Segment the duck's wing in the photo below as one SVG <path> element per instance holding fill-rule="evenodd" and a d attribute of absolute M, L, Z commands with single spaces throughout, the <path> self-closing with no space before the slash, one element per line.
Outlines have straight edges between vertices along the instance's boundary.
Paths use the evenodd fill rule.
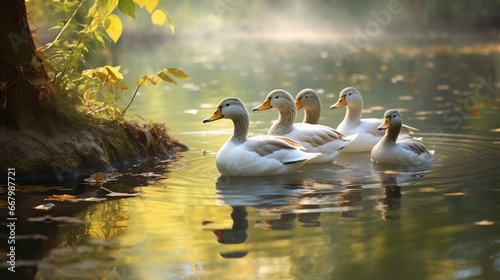
<path fill-rule="evenodd" d="M 397 143 L 401 145 L 404 149 L 409 150 L 419 155 L 423 153 L 430 153 L 424 145 L 421 139 L 414 138 L 409 135 L 405 134 L 400 134 L 398 138 Z"/>
<path fill-rule="evenodd" d="M 420 131 L 419 129 L 409 126 L 405 124 L 403 124 L 401 130 L 402 132 L 412 134 L 410 133 L 414 133 Z"/>
<path fill-rule="evenodd" d="M 340 132 L 334 129 L 327 126 L 316 124 L 298 123 L 294 124 L 294 128 L 291 133 L 287 134 L 287 136 L 299 142 L 304 145 L 307 143 L 314 147 L 318 147 L 323 146 L 330 143 L 334 141 L 344 141 L 344 135 Z"/>
<path fill-rule="evenodd" d="M 250 137 L 245 143 L 245 148 L 250 151 L 257 153 L 261 158 L 270 158 L 278 160 L 284 164 L 307 160 L 315 157 L 317 154 L 304 152 L 305 148 L 298 142 L 288 138 L 280 136 L 260 135 L 261 136 Z"/>

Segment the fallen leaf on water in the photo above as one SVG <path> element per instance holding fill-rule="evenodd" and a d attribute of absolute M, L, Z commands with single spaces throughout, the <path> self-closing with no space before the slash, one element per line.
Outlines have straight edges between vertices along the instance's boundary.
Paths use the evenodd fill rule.
<path fill-rule="evenodd" d="M 385 173 L 383 174 L 390 175 L 397 175 L 402 173 L 397 171 L 391 170 L 387 170 L 383 172 Z"/>
<path fill-rule="evenodd" d="M 428 188 L 419 188 L 419 192 L 425 192 L 423 193 L 431 192 L 435 192 L 436 190 L 437 189 L 430 187 L 426 187 Z"/>
<path fill-rule="evenodd" d="M 56 205 L 52 203 L 49 203 L 40 205 L 34 207 L 34 209 L 41 210 L 48 210 L 55 206 Z"/>
<path fill-rule="evenodd" d="M 68 201 L 75 202 L 79 202 L 83 201 L 90 202 L 97 202 L 102 201 L 107 199 L 105 198 L 89 197 L 87 198 L 79 198 L 71 199 Z"/>
<path fill-rule="evenodd" d="M 90 177 L 84 179 L 83 181 L 89 184 L 104 183 L 108 182 L 115 181 L 124 174 L 117 172 L 108 173 L 100 172 L 92 174 Z"/>
<path fill-rule="evenodd" d="M 473 223 L 476 225 L 485 226 L 489 226 L 494 224 L 494 222 L 493 221 L 485 220 L 480 220 L 482 221 L 477 221 Z"/>
<path fill-rule="evenodd" d="M 60 195 L 52 195 L 45 199 L 46 200 L 63 201 L 64 201 L 76 198 L 76 196 L 64 194 Z"/>
<path fill-rule="evenodd" d="M 449 193 L 442 194 L 445 196 L 453 197 L 458 196 L 462 196 L 466 194 L 467 193 L 461 192 L 453 192 Z"/>
<path fill-rule="evenodd" d="M 137 174 L 137 176 L 141 176 L 146 178 L 151 177 L 159 177 L 163 176 L 161 174 L 157 174 L 153 172 L 147 172 L 143 173 Z"/>
<path fill-rule="evenodd" d="M 100 188 L 103 189 L 109 192 L 106 196 L 117 197 L 129 197 L 138 196 L 141 194 L 139 193 L 126 193 L 114 192 L 110 190 L 103 187 Z"/>

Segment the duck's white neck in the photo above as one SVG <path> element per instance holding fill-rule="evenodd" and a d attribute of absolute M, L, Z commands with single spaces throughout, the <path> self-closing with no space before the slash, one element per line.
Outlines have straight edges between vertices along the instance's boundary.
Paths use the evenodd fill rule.
<path fill-rule="evenodd" d="M 293 125 L 296 117 L 296 112 L 295 105 L 291 106 L 287 106 L 284 108 L 280 109 L 279 117 L 277 121 L 272 125 L 268 132 L 268 135 L 284 135 L 289 133 L 293 129 Z"/>
<path fill-rule="evenodd" d="M 354 127 L 359 125 L 361 119 L 362 113 L 363 103 L 362 99 L 357 102 L 359 103 L 352 106 L 345 106 L 347 107 L 346 111 L 346 115 L 341 123 L 343 126 L 350 127 Z"/>

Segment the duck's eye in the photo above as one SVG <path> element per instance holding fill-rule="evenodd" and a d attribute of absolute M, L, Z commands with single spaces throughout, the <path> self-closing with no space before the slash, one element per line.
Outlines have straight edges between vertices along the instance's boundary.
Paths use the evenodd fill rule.
<path fill-rule="evenodd" d="M 229 102 L 228 104 L 227 102 L 226 107 L 230 106 Z"/>
<path fill-rule="evenodd" d="M 396 118 L 396 115 L 393 115 L 393 118 Z"/>
<path fill-rule="evenodd" d="M 278 96 L 274 97 L 277 99 L 280 97 Z"/>
<path fill-rule="evenodd" d="M 309 96 L 305 96 L 306 100 L 308 97 Z"/>

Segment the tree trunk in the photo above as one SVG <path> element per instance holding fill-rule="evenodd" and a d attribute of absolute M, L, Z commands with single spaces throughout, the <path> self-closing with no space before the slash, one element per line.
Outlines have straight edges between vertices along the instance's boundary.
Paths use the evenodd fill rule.
<path fill-rule="evenodd" d="M 41 66 L 41 61 L 36 55 L 36 51 L 33 39 L 28 24 L 25 0 L 2 0 L 0 3 L 0 45 L 0 128 L 5 127 L 18 130 L 25 129 L 40 130 L 42 117 L 41 105 L 39 101 L 39 86 L 46 83 L 48 79 L 46 71 Z"/>

